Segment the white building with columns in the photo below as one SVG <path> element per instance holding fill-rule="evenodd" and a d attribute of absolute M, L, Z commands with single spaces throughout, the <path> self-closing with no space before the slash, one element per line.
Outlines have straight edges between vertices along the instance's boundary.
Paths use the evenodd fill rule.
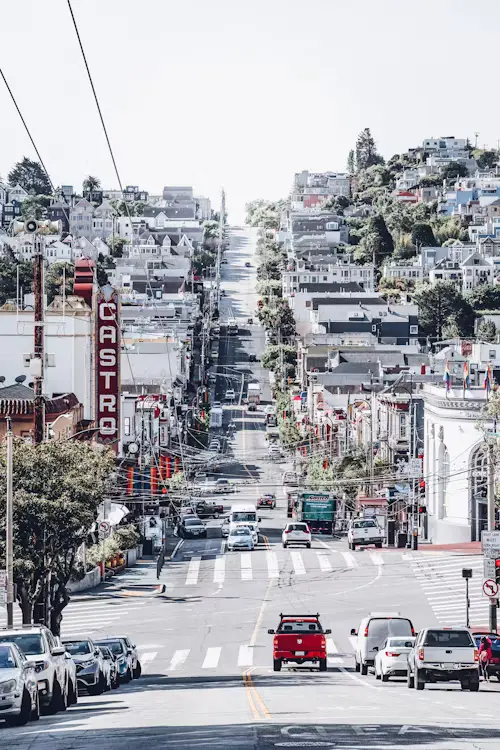
<path fill-rule="evenodd" d="M 436 544 L 477 541 L 481 539 L 481 531 L 487 527 L 486 474 L 486 447 L 484 429 L 493 429 L 493 424 L 487 420 L 483 422 L 487 396 L 486 391 L 480 386 L 464 392 L 462 388 L 457 387 L 447 392 L 444 385 L 425 384 L 422 393 L 424 404 L 424 477 L 426 481 L 426 500 L 428 511 L 428 538 Z"/>

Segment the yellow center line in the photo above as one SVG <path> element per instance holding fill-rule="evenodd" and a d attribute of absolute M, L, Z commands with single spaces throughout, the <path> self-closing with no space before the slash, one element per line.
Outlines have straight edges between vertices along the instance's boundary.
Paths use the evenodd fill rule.
<path fill-rule="evenodd" d="M 251 675 L 252 667 L 244 672 L 242 676 L 246 691 L 248 700 L 254 720 L 258 720 L 262 718 L 267 719 L 271 719 L 272 717 L 256 688 Z M 261 713 L 259 713 L 259 707 Z"/>
<path fill-rule="evenodd" d="M 242 676 L 243 681 L 247 698 L 254 720 L 259 720 L 260 716 L 254 702 L 250 685 L 248 682 L 247 672 L 245 671 Z"/>

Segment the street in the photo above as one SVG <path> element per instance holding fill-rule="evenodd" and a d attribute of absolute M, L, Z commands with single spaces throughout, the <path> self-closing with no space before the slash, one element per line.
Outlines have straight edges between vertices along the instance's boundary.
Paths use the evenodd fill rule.
<path fill-rule="evenodd" d="M 240 334 L 232 337 L 221 334 L 215 396 L 223 402 L 227 387 L 236 390 L 234 403 L 224 405 L 224 426 L 230 435 L 228 454 L 234 456 L 234 464 L 221 466 L 219 475 L 238 482 L 239 491 L 224 498 L 224 505 L 246 500 L 254 502 L 265 492 L 276 493 L 277 508 L 261 510 L 259 547 L 251 552 L 228 552 L 221 534 L 222 518 L 210 520 L 207 539 L 183 540 L 173 559 L 166 561 L 158 583 L 165 584 L 165 593 L 158 593 L 155 561 L 144 562 L 112 583 L 89 594 L 75 597 L 64 614 L 63 636 L 125 634 L 132 638 L 140 651 L 144 675 L 114 692 L 97 697 L 81 697 L 76 707 L 18 729 L 0 728 L 1 747 L 36 750 L 204 748 L 270 749 L 283 747 L 364 748 L 500 748 L 500 682 L 482 683 L 478 693 L 461 692 L 459 684 L 433 684 L 421 693 L 408 690 L 405 678 L 394 678 L 383 684 L 354 671 L 352 630 L 368 612 L 400 613 L 410 618 L 416 628 L 442 624 L 452 616 L 457 624 L 464 624 L 462 566 L 478 568 L 479 560 L 452 553 L 390 549 L 348 551 L 346 539 L 314 538 L 311 549 L 283 549 L 280 536 L 287 519 L 281 476 L 287 465 L 268 459 L 262 408 L 249 414 L 240 403 L 244 383 L 253 377 L 261 382 L 263 402 L 271 399 L 267 372 L 247 358 L 264 350 L 264 331 L 256 322 L 256 229 L 232 230 L 222 276 L 221 326 L 230 316 L 238 321 Z M 272 672 L 272 636 L 266 631 L 277 626 L 280 614 L 320 614 L 323 627 L 333 630 L 328 639 L 328 671 L 322 674 L 303 666 Z M 487 604 L 473 589 L 472 623 L 483 624 Z"/>

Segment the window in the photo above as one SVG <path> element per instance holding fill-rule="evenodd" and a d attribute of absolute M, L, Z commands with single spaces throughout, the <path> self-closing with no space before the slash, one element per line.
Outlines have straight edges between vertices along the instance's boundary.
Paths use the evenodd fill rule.
<path fill-rule="evenodd" d="M 496 350 L 490 349 L 489 352 L 489 359 L 495 359 L 496 355 Z"/>
<path fill-rule="evenodd" d="M 130 431 L 131 427 L 131 418 L 129 417 L 125 417 L 124 420 L 124 433 L 127 437 L 128 436 L 132 433 Z"/>
<path fill-rule="evenodd" d="M 311 308 L 312 304 L 310 300 L 305 302 L 305 307 L 307 308 Z"/>
<path fill-rule="evenodd" d="M 418 334 L 418 325 L 410 325 L 410 335 L 413 335 Z"/>
<path fill-rule="evenodd" d="M 399 425 L 399 438 L 405 440 L 407 436 L 407 415 L 406 413 L 402 413 L 400 414 Z"/>

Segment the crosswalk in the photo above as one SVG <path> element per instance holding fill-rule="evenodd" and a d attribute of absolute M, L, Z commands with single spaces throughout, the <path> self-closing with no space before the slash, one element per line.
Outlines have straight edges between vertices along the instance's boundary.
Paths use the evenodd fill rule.
<path fill-rule="evenodd" d="M 488 622 L 488 601 L 482 592 L 483 574 L 483 557 L 479 555 L 446 555 L 439 556 L 423 555 L 419 557 L 414 556 L 409 558 L 415 575 L 440 625 L 466 624 L 466 600 L 465 581 L 462 575 L 462 568 L 472 568 L 472 577 L 469 581 L 470 623 L 474 626 L 486 626 Z"/>
<path fill-rule="evenodd" d="M 407 566 L 411 559 L 411 554 L 394 551 L 384 553 L 366 550 L 355 553 L 331 549 L 313 549 L 305 551 L 300 549 L 290 549 L 282 550 L 278 548 L 278 551 L 261 549 L 250 552 L 235 552 L 213 555 L 193 555 L 184 567 L 179 569 L 178 563 L 174 572 L 176 579 L 176 585 L 194 586 L 211 582 L 221 587 L 227 579 L 246 581 L 253 581 L 266 579 L 278 579 L 284 571 L 302 577 L 308 574 L 328 574 L 342 569 L 354 571 L 358 568 L 403 565 Z"/>

